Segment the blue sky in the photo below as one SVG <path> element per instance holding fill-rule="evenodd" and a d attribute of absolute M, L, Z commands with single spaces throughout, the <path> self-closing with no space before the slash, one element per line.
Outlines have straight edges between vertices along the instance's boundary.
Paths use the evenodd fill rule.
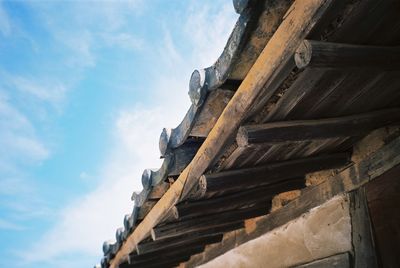
<path fill-rule="evenodd" d="M 221 52 L 237 18 L 230 1 L 223 0 L 181 1 L 175 0 L 85 1 L 0 1 L 0 238 L 0 267 L 91 267 L 100 260 L 102 242 L 114 237 L 116 228 L 122 226 L 123 215 L 132 210 L 131 192 L 141 190 L 140 177 L 144 168 L 159 167 L 158 137 L 163 127 L 175 127 L 181 120 L 190 104 L 187 94 L 189 78 L 193 70 L 211 65 Z"/>

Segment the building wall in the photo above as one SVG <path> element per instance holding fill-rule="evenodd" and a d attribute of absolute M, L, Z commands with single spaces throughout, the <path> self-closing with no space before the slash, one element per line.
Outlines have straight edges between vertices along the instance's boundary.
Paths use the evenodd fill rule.
<path fill-rule="evenodd" d="M 352 247 L 351 239 L 352 235 L 349 205 L 349 199 L 347 195 L 340 195 L 313 209 L 309 212 L 294 220 L 258 238 L 241 245 L 230 251 L 201 266 L 203 268 L 222 268 L 231 267 L 235 268 L 254 267 L 288 267 L 310 262 L 317 259 L 320 259 L 340 253 L 351 251 Z"/>

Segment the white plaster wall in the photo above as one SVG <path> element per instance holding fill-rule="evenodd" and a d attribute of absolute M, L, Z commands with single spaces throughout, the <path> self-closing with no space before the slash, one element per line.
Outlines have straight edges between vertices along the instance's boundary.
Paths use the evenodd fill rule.
<path fill-rule="evenodd" d="M 283 226 L 279 227 L 268 233 L 258 238 L 241 245 L 230 251 L 201 266 L 203 268 L 219 268 L 272 267 L 287 267 L 308 262 L 351 250 L 351 223 L 349 211 L 349 202 L 347 196 L 342 195 L 333 198 L 322 205 L 313 209 L 309 212 Z"/>

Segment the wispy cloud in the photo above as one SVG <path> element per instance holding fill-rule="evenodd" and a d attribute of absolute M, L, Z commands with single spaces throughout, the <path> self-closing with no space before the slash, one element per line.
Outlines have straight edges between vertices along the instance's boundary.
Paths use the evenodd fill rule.
<path fill-rule="evenodd" d="M 54 106 L 59 105 L 65 98 L 67 87 L 59 81 L 55 80 L 51 81 L 51 79 L 46 78 L 44 79 L 28 77 L 16 76 L 12 76 L 8 75 L 7 82 L 12 84 L 13 88 L 21 92 L 22 94 L 30 96 L 38 100 L 49 103 Z"/>
<path fill-rule="evenodd" d="M 192 44 L 193 46 L 193 53 L 196 63 L 199 64 L 198 68 L 207 67 L 216 61 L 223 48 L 234 25 L 234 20 L 237 16 L 232 9 L 232 3 L 230 2 L 223 5 L 205 5 L 200 2 L 194 2 L 187 14 L 187 20 L 182 29 L 185 35 Z M 211 26 L 209 22 L 212 22 Z"/>
<path fill-rule="evenodd" d="M 104 43 L 110 46 L 115 46 L 121 48 L 130 50 L 137 51 L 142 49 L 144 45 L 144 40 L 137 37 L 132 34 L 124 32 L 121 32 L 116 34 L 110 33 L 106 33 L 101 35 L 101 36 L 104 41 Z"/>
<path fill-rule="evenodd" d="M 6 97 L 0 95 L 0 167 L 7 169 L 16 168 L 12 166 L 16 161 L 24 163 L 25 161 L 30 162 L 41 162 L 49 156 L 49 151 L 43 143 L 37 136 L 35 132 L 35 129 L 27 117 L 26 117 L 7 101 Z"/>
<path fill-rule="evenodd" d="M 61 46 L 60 51 L 62 51 L 65 57 L 64 62 L 67 66 L 78 68 L 89 68 L 95 66 L 97 59 L 96 50 L 100 49 L 104 46 L 118 46 L 122 48 L 136 50 L 141 48 L 143 41 L 144 40 L 126 31 L 135 29 L 128 29 L 128 22 L 130 17 L 139 12 L 144 4 L 143 0 L 135 0 L 113 1 L 105 0 L 107 1 L 84 1 L 46 2 L 35 2 L 31 3 L 32 8 L 39 14 L 44 24 L 56 43 Z M 53 16 L 56 12 L 57 16 Z"/>
<path fill-rule="evenodd" d="M 8 36 L 10 34 L 11 30 L 11 26 L 8 15 L 4 9 L 3 4 L 4 3 L 0 2 L 0 31 L 4 36 Z"/>
<path fill-rule="evenodd" d="M 182 18 L 172 18 L 174 30 L 164 27 L 163 38 L 159 43 L 146 43 L 145 51 L 151 51 L 147 59 L 152 66 L 155 76 L 144 85 L 150 100 L 134 100 L 130 107 L 121 107 L 114 116 L 114 126 L 111 126 L 114 142 L 106 160 L 100 164 L 96 174 L 99 182 L 92 191 L 72 201 L 55 216 L 56 224 L 20 256 L 25 264 L 45 262 L 56 267 L 72 267 L 71 260 L 66 257 L 72 254 L 82 254 L 96 262 L 100 259 L 102 241 L 114 237 L 116 229 L 122 225 L 123 215 L 132 211 L 130 196 L 133 191 L 141 191 L 140 179 L 143 169 L 160 166 L 158 146 L 158 138 L 163 127 L 175 127 L 182 119 L 190 104 L 187 94 L 189 77 L 193 69 L 207 67 L 215 61 L 221 52 L 236 19 L 230 2 L 218 5 L 223 7 L 220 11 L 191 1 L 192 8 L 182 11 Z M 109 9 L 96 7 L 86 13 L 80 8 L 80 18 L 71 18 L 78 25 L 86 25 L 80 29 L 83 33 L 81 43 L 70 42 L 68 38 L 77 39 L 80 34 L 58 36 L 59 40 L 63 40 L 80 55 L 89 66 L 96 63 L 96 45 L 93 38 L 101 37 L 107 46 L 117 46 L 128 49 L 144 49 L 143 40 L 122 29 L 127 20 L 123 14 L 137 9 L 137 5 L 144 3 L 137 1 L 123 1 L 125 10 L 120 6 Z M 88 21 L 106 21 L 105 30 L 84 31 L 93 27 L 83 20 L 83 16 Z M 54 27 L 52 31 L 57 32 L 63 25 L 49 19 L 48 24 Z M 41 96 L 40 91 L 30 88 L 31 92 L 36 92 L 36 96 Z M 201 32 L 193 35 L 189 27 Z M 181 43 L 189 44 L 182 50 Z M 112 2 L 104 1 L 108 4 Z"/>
<path fill-rule="evenodd" d="M 131 211 L 132 205 L 129 198 L 132 191 L 140 189 L 141 187 L 139 178 L 143 167 L 151 163 L 156 166 L 160 164 L 156 157 L 157 151 L 155 140 L 159 133 L 153 129 L 153 125 L 163 121 L 164 115 L 155 111 L 134 109 L 132 112 L 122 111 L 116 118 L 114 135 L 116 142 L 105 167 L 101 171 L 101 182 L 94 191 L 76 200 L 61 211 L 57 218 L 57 224 L 48 232 L 29 250 L 22 256 L 25 262 L 33 262 L 63 260 L 64 255 L 74 252 L 79 252 L 93 257 L 94 262 L 101 251 L 101 246 L 106 237 L 114 237 L 116 228 L 122 225 L 123 215 Z"/>
<path fill-rule="evenodd" d="M 20 231 L 26 229 L 23 226 L 16 224 L 0 218 L 0 229 L 7 230 L 16 231 Z"/>

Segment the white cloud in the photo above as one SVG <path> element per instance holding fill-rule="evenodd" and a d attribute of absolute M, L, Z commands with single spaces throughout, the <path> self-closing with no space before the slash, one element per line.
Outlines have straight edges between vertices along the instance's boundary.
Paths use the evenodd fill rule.
<path fill-rule="evenodd" d="M 97 58 L 96 49 L 111 45 L 120 47 L 126 49 L 137 50 L 142 47 L 143 40 L 126 31 L 126 27 L 131 16 L 139 14 L 143 7 L 145 2 L 141 0 L 133 0 L 113 1 L 109 0 L 101 1 L 94 1 L 75 1 L 53 2 L 33 1 L 29 3 L 39 16 L 42 22 L 59 47 L 58 49 L 65 58 L 60 63 L 70 67 L 82 69 L 90 68 L 96 65 Z"/>
<path fill-rule="evenodd" d="M 115 136 L 116 142 L 106 166 L 101 170 L 102 178 L 101 182 L 94 191 L 76 200 L 61 211 L 57 219 L 57 224 L 31 249 L 23 257 L 25 262 L 52 261 L 72 252 L 82 252 L 94 257 L 93 262 L 100 255 L 102 242 L 108 238 L 114 237 L 116 228 L 122 225 L 123 216 L 132 211 L 132 204 L 130 198 L 132 191 L 141 189 L 140 177 L 143 168 L 149 165 L 157 166 L 161 163 L 157 158 L 157 140 L 159 133 L 159 129 L 155 130 L 153 126 L 163 121 L 167 115 L 156 110 L 147 110 L 135 109 L 129 112 L 122 111 L 116 119 Z"/>
<path fill-rule="evenodd" d="M 234 26 L 233 20 L 237 17 L 233 10 L 231 0 L 218 10 L 212 10 L 212 5 L 205 5 L 200 2 L 195 2 L 188 13 L 187 23 L 183 24 L 183 30 L 188 39 L 193 43 L 193 53 L 197 64 L 201 65 L 198 68 L 209 66 L 215 62 L 222 51 L 230 33 L 231 33 Z"/>
<path fill-rule="evenodd" d="M 141 39 L 131 34 L 125 32 L 121 32 L 121 33 L 114 34 L 112 33 L 108 33 L 102 34 L 102 38 L 107 45 L 112 46 L 116 46 L 120 48 L 136 51 L 142 49 L 144 45 L 144 40 Z"/>
<path fill-rule="evenodd" d="M 11 24 L 7 13 L 3 6 L 3 4 L 4 3 L 0 2 L 0 31 L 4 36 L 8 36 L 11 32 Z"/>
<path fill-rule="evenodd" d="M 115 142 L 107 160 L 99 170 L 100 182 L 93 191 L 77 199 L 61 210 L 57 218 L 57 223 L 36 243 L 30 248 L 24 252 L 22 257 L 26 263 L 42 261 L 59 264 L 64 261 L 63 256 L 76 252 L 93 257 L 93 262 L 100 261 L 102 242 L 114 237 L 116 229 L 122 225 L 124 214 L 131 212 L 133 205 L 130 200 L 131 191 L 140 191 L 142 187 L 140 180 L 143 169 L 160 166 L 158 146 L 158 140 L 162 127 L 175 127 L 183 118 L 190 104 L 187 92 L 190 75 L 194 68 L 206 67 L 216 60 L 222 50 L 234 23 L 233 9 L 229 1 L 226 8 L 208 17 L 207 11 L 197 18 L 199 27 L 210 29 L 216 26 L 224 28 L 222 32 L 218 30 L 211 30 L 205 37 L 201 34 L 193 39 L 189 32 L 184 33 L 184 39 L 178 42 L 191 42 L 193 54 L 185 55 L 178 48 L 169 32 L 165 30 L 165 42 L 153 49 L 157 56 L 153 65 L 158 76 L 148 82 L 148 89 L 152 94 L 151 103 L 134 103 L 132 108 L 126 109 L 122 108 L 115 118 L 115 124 L 113 131 Z M 190 11 L 187 16 L 178 24 L 182 27 L 192 19 Z M 222 20 L 220 16 L 228 18 Z M 203 42 L 202 38 L 208 39 Z M 178 31 L 183 29 L 174 29 Z"/>
<path fill-rule="evenodd" d="M 13 165 L 16 161 L 20 163 L 29 162 L 41 162 L 49 156 L 49 151 L 40 139 L 36 135 L 34 127 L 26 117 L 8 102 L 6 98 L 0 96 L 0 168 L 6 169 L 15 168 Z"/>
<path fill-rule="evenodd" d="M 24 230 L 24 227 L 14 223 L 0 218 L 0 230 L 18 231 Z"/>

